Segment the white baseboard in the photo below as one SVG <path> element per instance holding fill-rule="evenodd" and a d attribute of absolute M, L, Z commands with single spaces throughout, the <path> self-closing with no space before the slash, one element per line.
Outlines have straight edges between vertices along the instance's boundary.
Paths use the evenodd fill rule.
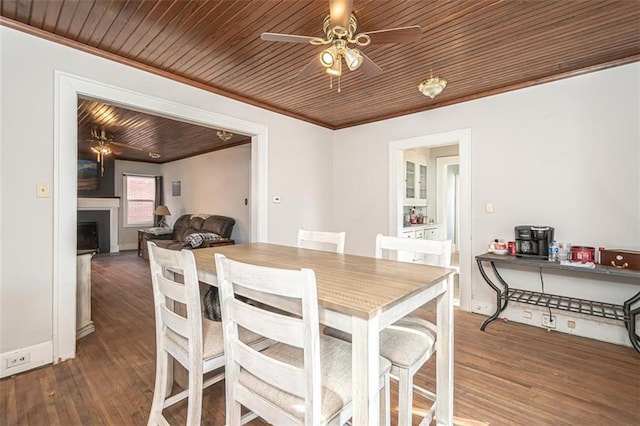
<path fill-rule="evenodd" d="M 619 321 L 569 312 L 555 309 L 551 309 L 551 313 L 555 318 L 556 328 L 551 330 L 563 333 L 570 334 L 628 347 L 632 346 L 623 322 Z M 549 311 L 543 307 L 513 302 L 509 302 L 508 306 L 495 321 L 506 320 L 546 329 L 542 324 L 542 315 L 548 315 Z M 490 316 L 495 312 L 496 306 L 483 301 L 474 300 L 472 304 L 472 312 Z M 573 322 L 574 328 L 569 328 L 569 322 Z M 531 318 L 526 317 L 529 313 Z M 487 327 L 491 327 L 490 323 Z"/>
<path fill-rule="evenodd" d="M 52 363 L 53 359 L 52 341 L 42 343 L 0 354 L 0 378 L 6 377 Z M 25 362 L 21 364 L 9 367 L 8 362 L 17 357 L 26 357 Z"/>

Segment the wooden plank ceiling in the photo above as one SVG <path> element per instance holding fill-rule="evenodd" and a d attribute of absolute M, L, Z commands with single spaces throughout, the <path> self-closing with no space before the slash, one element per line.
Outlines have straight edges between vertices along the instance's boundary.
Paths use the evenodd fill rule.
<path fill-rule="evenodd" d="M 127 0 L 1 0 L 2 24 L 237 99 L 332 129 L 338 129 L 435 108 L 640 60 L 640 0 L 444 0 L 418 1 L 354 0 L 354 12 L 358 20 L 358 33 L 419 24 L 422 34 L 420 41 L 411 43 L 370 45 L 360 49 L 385 71 L 380 76 L 368 77 L 359 70 L 345 71 L 341 79 L 341 93 L 330 87 L 329 77 L 321 71 L 305 78 L 296 76 L 324 48 L 305 44 L 268 42 L 260 39 L 262 31 L 323 37 L 322 23 L 329 10 L 329 1 L 256 0 L 182 1 Z M 151 151 L 164 152 L 161 161 L 193 155 L 173 139 L 176 153 L 168 154 L 174 148 L 141 138 L 136 146 L 145 150 L 139 158 Z M 434 99 L 421 95 L 416 86 L 432 74 L 449 80 L 446 89 Z M 204 129 L 208 142 L 197 143 L 196 136 L 192 141 L 199 154 L 211 149 L 212 129 Z M 119 140 L 126 137 L 113 131 Z"/>

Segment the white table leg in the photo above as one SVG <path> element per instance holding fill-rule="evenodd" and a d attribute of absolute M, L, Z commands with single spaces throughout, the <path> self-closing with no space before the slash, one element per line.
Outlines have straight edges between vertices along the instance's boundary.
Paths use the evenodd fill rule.
<path fill-rule="evenodd" d="M 454 364 L 453 353 L 453 340 L 454 336 L 453 321 L 453 274 L 447 279 L 447 291 L 437 298 L 437 312 L 436 373 L 436 419 L 438 425 L 446 425 L 448 426 L 453 424 L 453 368 Z"/>
<path fill-rule="evenodd" d="M 367 320 L 354 317 L 352 321 L 352 369 L 353 391 L 353 425 L 377 425 L 380 419 L 379 374 L 379 321 L 378 317 Z"/>

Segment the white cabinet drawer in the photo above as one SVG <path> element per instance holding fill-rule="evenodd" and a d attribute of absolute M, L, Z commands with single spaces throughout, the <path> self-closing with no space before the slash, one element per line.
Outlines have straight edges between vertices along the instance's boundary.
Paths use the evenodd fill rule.
<path fill-rule="evenodd" d="M 425 237 L 425 230 L 423 229 L 419 229 L 415 231 L 415 238 L 420 239 L 426 238 Z"/>
<path fill-rule="evenodd" d="M 439 240 L 439 229 L 437 228 L 433 228 L 429 229 L 424 230 L 424 239 L 435 240 Z"/>

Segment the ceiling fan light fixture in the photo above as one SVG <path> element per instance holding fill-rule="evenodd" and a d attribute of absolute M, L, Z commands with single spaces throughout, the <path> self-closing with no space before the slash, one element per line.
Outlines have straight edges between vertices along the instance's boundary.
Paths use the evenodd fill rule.
<path fill-rule="evenodd" d="M 107 146 L 103 145 L 96 145 L 91 147 L 91 150 L 95 153 L 101 156 L 108 155 L 112 154 L 112 150 Z"/>
<path fill-rule="evenodd" d="M 233 133 L 222 130 L 218 130 L 217 133 L 218 138 L 220 138 L 223 142 L 227 142 L 228 141 L 233 137 Z"/>
<path fill-rule="evenodd" d="M 443 91 L 447 84 L 447 82 L 445 79 L 437 77 L 430 77 L 430 78 L 421 82 L 418 86 L 419 91 L 424 95 L 429 97 L 432 99 Z"/>
<path fill-rule="evenodd" d="M 156 152 L 149 152 L 148 155 L 150 158 L 155 159 L 161 158 L 162 155 L 160 153 Z"/>
<path fill-rule="evenodd" d="M 329 68 L 333 66 L 338 58 L 336 58 L 337 54 L 337 49 L 333 46 L 329 48 L 322 51 L 319 56 L 320 63 L 326 68 Z"/>
<path fill-rule="evenodd" d="M 349 69 L 353 71 L 357 69 L 362 65 L 363 61 L 363 57 L 359 50 L 355 49 L 348 48 L 345 50 L 344 57 L 345 61 Z"/>

